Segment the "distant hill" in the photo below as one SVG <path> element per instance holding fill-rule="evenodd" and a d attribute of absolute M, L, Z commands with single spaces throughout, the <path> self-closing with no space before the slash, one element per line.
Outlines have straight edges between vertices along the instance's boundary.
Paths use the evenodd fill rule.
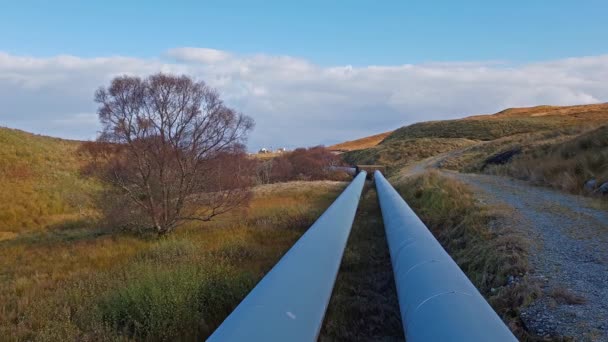
<path fill-rule="evenodd" d="M 0 127 L 0 237 L 19 232 L 43 227 L 64 222 L 68 219 L 76 219 L 91 206 L 91 194 L 100 186 L 92 179 L 81 176 L 79 170 L 86 161 L 78 152 L 81 142 L 36 135 L 18 130 Z"/>
<path fill-rule="evenodd" d="M 532 132 L 559 127 L 584 125 L 588 122 L 592 125 L 605 122 L 608 118 L 608 103 L 597 104 L 568 106 L 541 106 L 517 108 L 509 108 L 494 114 L 473 115 L 460 119 L 422 122 L 402 127 L 393 131 L 378 134 L 336 144 L 328 148 L 337 151 L 354 151 L 374 147 L 385 141 L 397 140 L 405 138 L 460 138 L 482 140 L 489 140 L 520 133 Z"/>
<path fill-rule="evenodd" d="M 339 151 L 343 152 L 350 151 L 359 150 L 376 146 L 392 133 L 392 131 L 390 131 L 358 139 L 337 144 L 327 147 L 333 151 Z"/>
<path fill-rule="evenodd" d="M 567 106 L 541 106 L 525 108 L 510 108 L 494 114 L 470 116 L 462 119 L 422 122 L 402 127 L 385 136 L 381 141 L 376 135 L 353 141 L 377 141 L 377 144 L 364 148 L 347 150 L 343 158 L 350 163 L 380 163 L 392 166 L 403 165 L 438 154 L 470 146 L 473 153 L 460 154 L 448 163 L 450 167 L 472 172 L 480 169 L 486 157 L 505 150 L 524 146 L 528 147 L 537 143 L 550 143 L 551 140 L 562 141 L 568 137 L 573 137 L 608 123 L 608 104 L 595 104 L 591 105 Z M 349 145 L 354 142 L 347 142 L 333 146 Z"/>
<path fill-rule="evenodd" d="M 596 105 L 588 105 L 561 107 L 551 106 L 542 106 L 526 108 L 512 108 L 490 115 L 482 115 L 472 116 L 462 119 L 438 121 L 423 122 L 399 128 L 386 138 L 384 142 L 409 138 L 462 138 L 487 141 L 517 134 L 534 132 L 575 126 L 600 124 L 608 121 L 608 104 L 598 104 Z"/>
<path fill-rule="evenodd" d="M 470 116 L 464 119 L 486 119 L 512 117 L 532 117 L 555 116 L 570 116 L 577 117 L 584 116 L 587 118 L 591 118 L 595 117 L 601 119 L 606 117 L 606 112 L 608 112 L 608 103 L 604 103 L 600 104 L 583 105 L 565 106 L 552 106 L 544 105 L 532 107 L 514 108 L 509 108 L 494 114 Z"/>

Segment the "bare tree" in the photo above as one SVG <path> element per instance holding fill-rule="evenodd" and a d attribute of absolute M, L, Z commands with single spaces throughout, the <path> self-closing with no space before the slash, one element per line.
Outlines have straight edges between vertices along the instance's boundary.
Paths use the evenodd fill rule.
<path fill-rule="evenodd" d="M 271 181 L 271 172 L 273 168 L 273 159 L 271 158 L 267 160 L 265 160 L 259 161 L 256 166 L 256 183 L 259 184 L 269 184 Z"/>
<path fill-rule="evenodd" d="M 95 101 L 99 104 L 98 113 L 103 130 L 95 145 L 90 146 L 96 171 L 107 182 L 114 186 L 113 191 L 129 202 L 131 214 L 142 213 L 146 224 L 160 235 L 166 234 L 185 221 L 207 221 L 216 216 L 243 205 L 250 197 L 249 186 L 251 182 L 248 161 L 244 153 L 243 144 L 249 131 L 254 127 L 252 119 L 229 108 L 222 101 L 218 93 L 203 82 L 196 82 L 186 76 L 156 74 L 143 79 L 138 77 L 124 76 L 113 79 L 109 87 L 99 89 L 95 95 Z"/>

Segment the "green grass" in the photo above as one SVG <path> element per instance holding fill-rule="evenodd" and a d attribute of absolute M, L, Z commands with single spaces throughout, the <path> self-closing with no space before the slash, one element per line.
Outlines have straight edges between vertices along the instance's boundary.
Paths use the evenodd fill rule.
<path fill-rule="evenodd" d="M 92 195 L 100 186 L 95 180 L 81 176 L 79 172 L 84 160 L 77 152 L 80 142 L 59 139 L 35 135 L 17 130 L 0 128 L 0 198 L 0 232 L 18 233 L 43 228 L 51 224 L 62 223 L 68 220 L 79 220 L 84 216 L 91 215 Z"/>
<path fill-rule="evenodd" d="M 167 267 L 166 263 L 142 262 L 135 264 L 127 270 L 135 279 L 116 289 L 110 290 L 97 301 L 97 306 L 101 320 L 115 331 L 134 339 L 151 341 L 186 340 L 197 340 L 209 335 L 221 322 L 222 318 L 227 316 L 255 284 L 256 278 L 253 274 L 248 274 L 226 264 L 218 263 L 204 258 L 197 263 L 178 263 L 177 267 Z M 181 258 L 196 259 L 195 257 L 181 254 Z M 169 261 L 180 260 L 173 253 Z"/>

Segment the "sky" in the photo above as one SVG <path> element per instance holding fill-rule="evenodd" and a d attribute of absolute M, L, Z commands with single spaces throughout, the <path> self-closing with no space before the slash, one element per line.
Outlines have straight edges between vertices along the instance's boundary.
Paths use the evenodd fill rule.
<path fill-rule="evenodd" d="M 561 105 L 608 102 L 608 19 L 608 1 L 537 1 L 387 1 L 136 1 L 0 1 L 0 125 L 48 135 L 76 139 L 94 139 L 99 128 L 93 94 L 98 87 L 108 85 L 112 77 L 124 74 L 145 76 L 159 71 L 186 74 L 217 88 L 228 105 L 254 118 L 256 126 L 249 139 L 249 148 L 308 146 L 333 143 L 390 130 L 419 121 L 443 119 L 498 111 L 508 107 L 548 104 Z"/>

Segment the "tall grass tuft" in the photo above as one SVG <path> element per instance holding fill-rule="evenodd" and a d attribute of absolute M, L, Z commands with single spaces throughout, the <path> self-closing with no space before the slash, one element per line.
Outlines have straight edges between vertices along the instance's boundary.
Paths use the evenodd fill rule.
<path fill-rule="evenodd" d="M 133 267 L 130 271 L 138 276 L 125 286 L 111 291 L 101 296 L 98 306 L 104 322 L 127 337 L 139 340 L 155 341 L 188 340 L 200 339 L 210 334 L 212 329 L 220 323 L 219 319 L 228 315 L 254 284 L 254 279 L 251 275 L 238 273 L 228 266 L 206 262 L 198 265 L 184 265 L 160 271 L 157 267 L 170 268 L 164 265 L 156 265 L 144 264 Z"/>

